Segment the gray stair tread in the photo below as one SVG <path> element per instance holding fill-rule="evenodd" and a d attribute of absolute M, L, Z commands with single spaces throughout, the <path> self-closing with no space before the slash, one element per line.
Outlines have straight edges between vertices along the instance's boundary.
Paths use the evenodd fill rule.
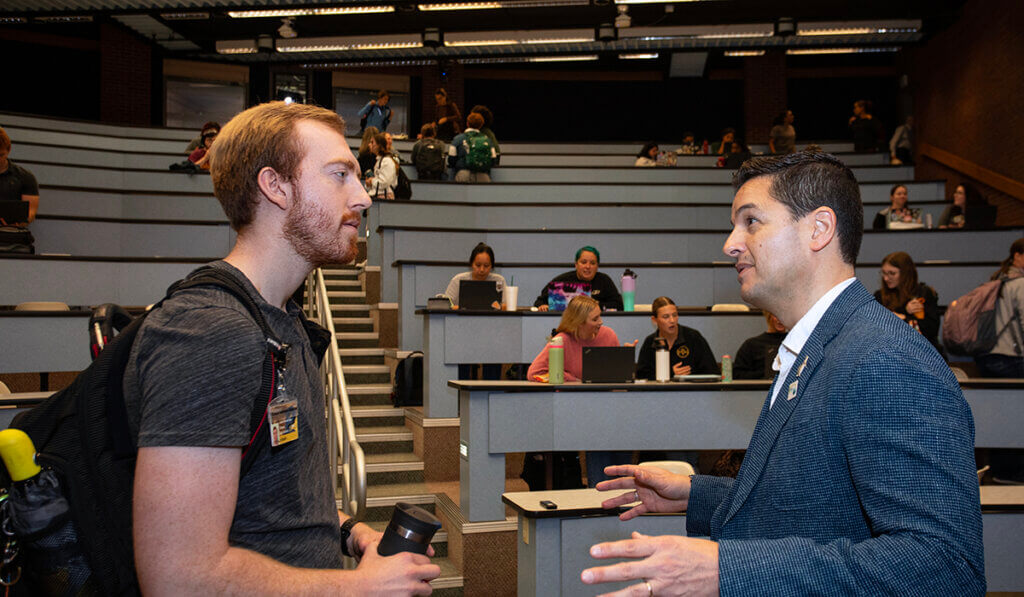
<path fill-rule="evenodd" d="M 399 408 L 383 406 L 368 405 L 366 406 L 352 406 L 352 413 L 354 418 L 390 417 L 395 417 L 404 416 L 405 412 L 404 408 Z"/>
<path fill-rule="evenodd" d="M 425 500 L 428 496 L 432 499 L 426 503 L 434 503 L 434 492 L 432 492 L 426 483 L 419 482 L 417 483 L 404 483 L 373 485 L 367 487 L 367 498 L 383 498 L 407 496 L 421 497 Z"/>
<path fill-rule="evenodd" d="M 361 291 L 343 291 L 339 290 L 335 291 L 329 290 L 327 293 L 329 298 L 338 297 L 338 298 L 345 297 L 360 297 L 365 298 L 365 292 Z"/>
<path fill-rule="evenodd" d="M 375 332 L 335 332 L 336 339 L 349 339 L 356 340 L 365 339 L 365 340 L 378 338 L 378 334 Z"/>
<path fill-rule="evenodd" d="M 431 563 L 438 565 L 441 569 L 441 575 L 429 583 L 433 589 L 440 589 L 462 587 L 464 583 L 461 571 L 457 569 L 453 562 L 447 558 L 440 558 L 436 557 L 431 559 Z"/>
<path fill-rule="evenodd" d="M 386 365 L 347 365 L 343 364 L 342 367 L 343 372 L 347 375 L 352 374 L 386 374 L 390 373 L 390 368 Z"/>
<path fill-rule="evenodd" d="M 343 358 L 347 356 L 351 357 L 356 356 L 384 356 L 385 352 L 385 348 L 339 348 L 339 355 Z"/>
<path fill-rule="evenodd" d="M 363 304 L 331 304 L 331 311 L 362 311 L 369 312 L 370 308 L 369 305 Z"/>
<path fill-rule="evenodd" d="M 368 426 L 357 428 L 356 433 L 357 441 L 361 442 L 412 441 L 413 437 L 413 433 L 403 426 Z"/>
<path fill-rule="evenodd" d="M 373 317 L 336 317 L 332 319 L 335 325 L 350 324 L 373 324 Z"/>
<path fill-rule="evenodd" d="M 360 385 L 350 386 L 347 389 L 349 395 L 363 395 L 386 394 L 390 394 L 392 387 L 390 384 L 362 384 Z"/>
<path fill-rule="evenodd" d="M 366 464 L 402 463 L 409 462 L 422 462 L 413 452 L 396 452 L 394 453 L 370 454 L 365 455 Z"/>

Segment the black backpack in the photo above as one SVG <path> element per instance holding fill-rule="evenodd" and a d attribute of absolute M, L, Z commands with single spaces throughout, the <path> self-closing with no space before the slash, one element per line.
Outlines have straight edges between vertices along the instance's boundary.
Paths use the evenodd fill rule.
<path fill-rule="evenodd" d="M 23 227 L 9 226 L 0 226 L 0 253 L 34 254 L 34 237 L 28 229 Z"/>
<path fill-rule="evenodd" d="M 420 141 L 420 146 L 416 154 L 414 165 L 420 178 L 427 176 L 443 174 L 445 170 L 446 147 L 444 142 L 440 140 L 431 138 Z"/>
<path fill-rule="evenodd" d="M 133 320 L 100 351 L 96 359 L 68 386 L 28 411 L 16 415 L 10 426 L 27 432 L 35 445 L 39 465 L 55 471 L 70 506 L 70 516 L 78 532 L 78 547 L 91 570 L 68 570 L 67 559 L 44 537 L 22 538 L 24 581 L 32 595 L 42 590 L 32 582 L 47 582 L 66 570 L 65 587 L 57 587 L 59 594 L 83 584 L 81 574 L 91 575 L 85 584 L 100 588 L 99 594 L 120 596 L 140 594 L 133 558 L 131 504 L 137 448 L 130 431 L 123 393 L 123 377 L 134 341 L 147 313 Z M 261 389 L 254 398 L 250 424 L 252 439 L 242 454 L 241 475 L 248 473 L 258 453 L 270 444 L 263 417 L 275 390 L 272 381 L 289 348 L 281 343 L 269 328 L 256 302 L 232 273 L 206 265 L 169 287 L 166 296 L 148 312 L 156 309 L 175 292 L 199 286 L 217 286 L 229 292 L 244 305 L 267 339 L 267 352 L 263 364 Z M 303 320 L 315 352 L 321 355 L 330 338 L 319 325 Z M 12 486 L 5 469 L 0 472 L 4 487 Z M 55 533 L 66 523 L 63 518 L 51 527 Z"/>
<path fill-rule="evenodd" d="M 423 352 L 415 351 L 398 363 L 395 373 L 393 388 L 391 395 L 391 399 L 395 407 L 414 406 L 423 406 Z"/>
<path fill-rule="evenodd" d="M 397 181 L 393 192 L 396 200 L 410 200 L 412 196 L 412 187 L 411 182 L 396 159 L 395 163 L 397 172 Z"/>

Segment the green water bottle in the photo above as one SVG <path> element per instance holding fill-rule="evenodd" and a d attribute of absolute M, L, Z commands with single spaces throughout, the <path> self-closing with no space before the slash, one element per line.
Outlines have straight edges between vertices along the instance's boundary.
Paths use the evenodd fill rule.
<path fill-rule="evenodd" d="M 556 335 L 551 341 L 548 348 L 548 380 L 549 384 L 560 384 L 564 383 L 564 352 L 563 337 Z"/>
<path fill-rule="evenodd" d="M 728 383 L 733 381 L 733 364 L 730 355 L 724 355 L 722 358 L 721 368 L 722 376 L 722 382 Z"/>

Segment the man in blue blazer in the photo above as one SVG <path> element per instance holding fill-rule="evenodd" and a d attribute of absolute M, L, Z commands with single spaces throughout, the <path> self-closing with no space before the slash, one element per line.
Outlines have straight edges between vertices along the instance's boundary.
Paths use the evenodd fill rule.
<path fill-rule="evenodd" d="M 687 537 L 634 535 L 631 539 L 592 546 L 593 557 L 643 559 L 583 571 L 584 583 L 637 580 L 620 594 L 634 595 L 722 594 L 727 595 L 883 594 L 980 595 L 985 592 L 981 514 L 973 451 L 974 433 L 972 414 L 950 369 L 924 337 L 877 303 L 853 275 L 863 229 L 863 209 L 856 180 L 849 169 L 828 153 L 802 153 L 748 160 L 734 177 L 733 228 L 723 251 L 735 260 L 743 299 L 775 314 L 789 329 L 774 367 L 779 371 L 754 430 L 749 449 L 736 479 L 697 475 L 689 478 L 650 468 L 614 465 L 605 472 L 622 476 L 598 485 L 601 490 L 632 489 L 605 502 L 605 508 L 641 502 L 620 516 L 625 520 L 646 512 L 687 512 Z"/>

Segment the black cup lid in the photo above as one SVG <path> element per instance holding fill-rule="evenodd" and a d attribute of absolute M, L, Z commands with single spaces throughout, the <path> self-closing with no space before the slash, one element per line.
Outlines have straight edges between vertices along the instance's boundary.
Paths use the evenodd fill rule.
<path fill-rule="evenodd" d="M 417 506 L 404 502 L 398 502 L 395 507 L 394 520 L 403 526 L 411 530 L 424 534 L 432 534 L 441 528 L 441 523 L 433 514 L 426 510 Z"/>

